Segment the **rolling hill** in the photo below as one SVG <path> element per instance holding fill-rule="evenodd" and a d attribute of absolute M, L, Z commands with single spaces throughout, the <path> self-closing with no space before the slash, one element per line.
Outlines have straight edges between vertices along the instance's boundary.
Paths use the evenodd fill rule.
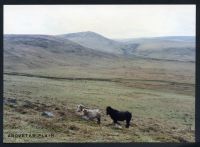
<path fill-rule="evenodd" d="M 73 33 L 61 35 L 60 36 L 64 38 L 68 39 L 81 45 L 86 47 L 91 48 L 97 51 L 101 51 L 110 53 L 115 54 L 121 55 L 124 54 L 124 50 L 125 50 L 129 49 L 134 48 L 138 45 L 134 44 L 126 44 L 110 39 L 103 36 L 94 32 L 88 31 L 87 32 L 83 32 Z"/>
<path fill-rule="evenodd" d="M 99 34 L 92 32 L 88 31 L 86 32 L 81 32 L 62 35 L 60 35 L 61 37 L 66 38 L 83 46 L 91 48 L 95 50 L 100 51 L 107 52 L 120 55 L 131 56 L 136 56 L 146 58 L 164 59 L 167 60 L 189 61 L 195 61 L 195 37 L 189 36 L 172 36 L 158 37 L 133 39 L 129 39 L 115 40 L 107 38 Z"/>
<path fill-rule="evenodd" d="M 133 39 L 129 39 L 117 40 L 126 44 L 138 44 L 137 48 L 130 54 L 132 54 L 141 57 L 149 58 L 162 59 L 170 60 L 187 61 L 195 61 L 195 37 L 189 36 L 169 36 L 165 37 L 161 37 L 145 38 Z"/>
<path fill-rule="evenodd" d="M 93 58 L 94 59 L 112 58 L 116 56 L 108 53 L 93 50 L 82 46 L 76 43 L 66 39 L 58 37 L 45 35 L 4 35 L 4 69 L 11 69 L 17 70 L 35 68 L 40 68 L 52 66 L 72 66 L 76 64 L 82 64 L 90 62 Z"/>
<path fill-rule="evenodd" d="M 41 68 L 55 66 L 71 66 L 78 65 L 97 64 L 93 61 L 104 60 L 113 60 L 110 62 L 114 62 L 113 58 L 122 58 L 128 60 L 133 57 L 150 58 L 164 60 L 193 61 L 191 62 L 195 61 L 195 37 L 185 36 L 161 37 L 147 38 L 131 39 L 113 40 L 105 37 L 96 33 L 88 31 L 89 32 L 83 32 L 60 35 L 50 36 L 52 35 L 4 35 L 4 69 L 9 70 L 17 70 L 28 69 Z"/>

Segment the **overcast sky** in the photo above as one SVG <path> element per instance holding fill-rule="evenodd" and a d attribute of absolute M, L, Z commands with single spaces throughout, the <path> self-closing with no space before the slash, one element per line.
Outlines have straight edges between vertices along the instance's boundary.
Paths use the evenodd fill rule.
<path fill-rule="evenodd" d="M 50 35 L 58 34 L 63 34 L 75 32 L 88 31 L 93 31 L 101 34 L 106 36 L 110 38 L 130 38 L 141 37 L 164 36 L 194 36 L 196 27 L 195 5 L 22 5 L 8 5 L 4 6 L 4 34 L 52 34 Z"/>

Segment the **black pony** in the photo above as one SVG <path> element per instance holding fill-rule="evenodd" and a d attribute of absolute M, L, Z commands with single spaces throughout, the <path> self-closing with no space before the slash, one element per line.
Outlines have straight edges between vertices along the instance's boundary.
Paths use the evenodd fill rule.
<path fill-rule="evenodd" d="M 109 114 L 111 118 L 113 121 L 115 125 L 116 123 L 119 124 L 117 121 L 122 121 L 126 120 L 126 128 L 129 128 L 131 119 L 132 118 L 132 114 L 130 112 L 126 111 L 122 112 L 124 111 L 119 111 L 114 109 L 109 106 L 106 108 L 106 112 L 108 116 Z"/>

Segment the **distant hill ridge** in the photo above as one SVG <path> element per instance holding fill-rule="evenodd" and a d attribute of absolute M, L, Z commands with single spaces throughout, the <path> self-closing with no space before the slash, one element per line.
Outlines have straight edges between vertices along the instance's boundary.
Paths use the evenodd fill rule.
<path fill-rule="evenodd" d="M 107 38 L 99 34 L 89 31 L 85 31 L 87 32 L 70 33 L 70 34 L 59 35 L 79 44 L 86 47 L 92 48 L 92 49 L 110 53 L 123 55 L 130 56 L 135 56 L 147 58 L 163 59 L 170 60 L 191 61 L 195 61 L 195 37 L 193 36 L 168 36 L 158 37 L 127 39 L 120 39 L 116 40 Z"/>
<path fill-rule="evenodd" d="M 16 35 L 12 34 L 8 35 L 4 35 L 4 63 L 6 68 L 11 69 L 21 67 L 18 69 L 31 68 L 36 68 L 40 67 L 56 65 L 56 66 L 61 65 L 86 64 L 90 63 L 92 59 L 93 60 L 98 60 L 102 59 L 107 60 L 122 57 L 124 58 L 129 57 L 133 58 L 136 57 L 166 60 L 190 61 L 195 62 L 195 37 L 191 36 L 171 36 L 159 37 L 147 38 L 125 39 L 116 40 L 104 37 L 105 36 L 90 31 L 82 32 L 59 35 L 31 35 L 33 34 L 25 35 Z"/>
<path fill-rule="evenodd" d="M 101 35 L 90 31 L 85 31 L 87 32 L 69 33 L 71 34 L 58 35 L 60 36 L 67 39 L 75 42 L 83 46 L 94 49 L 95 50 L 100 50 L 102 51 L 111 53 L 116 54 L 123 54 L 122 47 L 123 49 L 124 44 L 113 40 L 105 37 Z"/>

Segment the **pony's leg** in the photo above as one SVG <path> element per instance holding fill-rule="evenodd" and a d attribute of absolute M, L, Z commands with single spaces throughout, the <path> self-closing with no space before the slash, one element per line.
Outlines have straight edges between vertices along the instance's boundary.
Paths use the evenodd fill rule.
<path fill-rule="evenodd" d="M 97 119 L 97 123 L 100 124 L 101 123 L 100 118 L 99 116 Z"/>
<path fill-rule="evenodd" d="M 119 122 L 116 122 L 116 124 L 121 125 Z"/>
<path fill-rule="evenodd" d="M 126 120 L 126 128 L 129 128 L 130 124 L 130 120 Z"/>
<path fill-rule="evenodd" d="M 116 124 L 121 125 L 117 120 L 113 120 L 113 124 Z"/>
<path fill-rule="evenodd" d="M 82 116 L 83 119 L 88 120 L 90 119 L 86 116 Z"/>
<path fill-rule="evenodd" d="M 114 120 L 113 123 L 116 124 L 121 125 L 117 120 Z"/>

